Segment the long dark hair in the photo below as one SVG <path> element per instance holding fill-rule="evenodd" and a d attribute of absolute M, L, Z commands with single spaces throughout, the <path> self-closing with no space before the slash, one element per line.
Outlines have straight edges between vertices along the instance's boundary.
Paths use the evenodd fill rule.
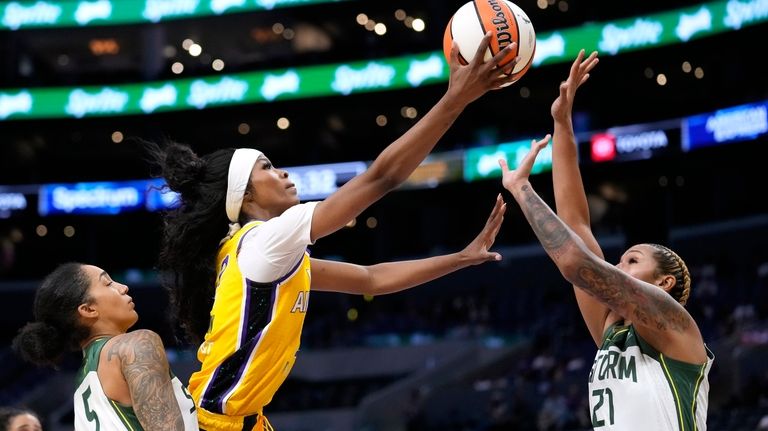
<path fill-rule="evenodd" d="M 13 340 L 12 347 L 24 360 L 40 365 L 56 365 L 67 351 L 80 350 L 80 343 L 89 337 L 90 329 L 81 324 L 77 310 L 80 305 L 91 301 L 88 292 L 90 281 L 80 263 L 66 263 L 58 267 L 45 278 L 36 292 L 34 302 L 34 321 L 25 325 Z"/>
<path fill-rule="evenodd" d="M 229 165 L 235 150 L 231 148 L 219 150 L 200 158 L 189 146 L 173 142 L 166 142 L 162 148 L 158 145 L 149 143 L 147 147 L 152 161 L 161 171 L 157 173 L 165 179 L 170 189 L 181 194 L 180 206 L 164 214 L 162 242 L 159 260 L 160 269 L 167 272 L 169 276 L 164 278 L 164 284 L 169 293 L 174 316 L 191 342 L 201 342 L 208 328 L 210 312 L 214 301 L 216 270 L 215 262 L 220 240 L 227 235 L 229 221 L 226 214 L 225 205 Z"/>

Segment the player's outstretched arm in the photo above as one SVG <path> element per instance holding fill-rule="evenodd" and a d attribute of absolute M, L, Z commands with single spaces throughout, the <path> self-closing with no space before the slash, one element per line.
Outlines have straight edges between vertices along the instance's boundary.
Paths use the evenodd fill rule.
<path fill-rule="evenodd" d="M 562 221 L 536 193 L 528 180 L 536 155 L 547 144 L 548 138 L 533 144 L 530 152 L 516 170 L 510 171 L 505 161 L 500 161 L 503 173 L 503 185 L 512 194 L 545 250 L 567 280 L 585 291 L 617 313 L 631 320 L 643 338 L 659 351 L 678 360 L 694 363 L 703 363 L 707 359 L 701 335 L 695 322 L 686 309 L 667 293 L 659 288 L 629 275 L 592 253 L 582 240 Z"/>
<path fill-rule="evenodd" d="M 551 114 L 554 122 L 553 139 L 553 166 L 552 170 L 555 205 L 558 217 L 572 229 L 584 242 L 589 249 L 599 257 L 603 259 L 603 253 L 591 230 L 589 210 L 578 163 L 577 144 L 572 122 L 572 112 L 575 96 L 579 87 L 590 78 L 589 72 L 598 64 L 597 52 L 593 52 L 586 58 L 582 49 L 571 66 L 568 78 L 560 84 L 558 96 L 551 106 Z M 583 318 L 596 344 L 600 346 L 610 308 L 574 285 L 574 292 Z"/>
<path fill-rule="evenodd" d="M 316 290 L 358 294 L 381 295 L 401 291 L 427 282 L 469 266 L 489 261 L 498 261 L 502 257 L 497 253 L 489 251 L 494 242 L 504 217 L 506 205 L 499 195 L 483 229 L 473 241 L 460 252 L 416 260 L 393 262 L 367 266 L 317 259 L 312 259 L 312 289 Z"/>
<path fill-rule="evenodd" d="M 138 330 L 117 336 L 108 353 L 108 357 L 115 355 L 119 358 L 123 375 L 128 385 L 135 413 L 144 430 L 171 430 L 184 431 L 184 425 L 183 418 L 174 394 L 167 358 L 162 341 L 157 334 L 149 330 Z"/>
<path fill-rule="evenodd" d="M 478 53 L 468 65 L 460 65 L 458 59 L 458 48 L 454 46 L 451 54 L 450 79 L 447 91 L 437 104 L 416 124 L 401 137 L 384 149 L 367 170 L 347 183 L 326 199 L 318 204 L 313 215 L 311 234 L 312 241 L 325 236 L 338 230 L 389 191 L 403 183 L 432 150 L 438 141 L 449 128 L 467 105 L 488 91 L 509 81 L 511 77 L 501 77 L 496 66 L 511 50 L 512 43 L 486 63 L 482 63 L 483 54 L 489 45 L 490 36 L 486 35 L 478 49 Z M 515 66 L 511 64 L 505 66 L 505 70 Z"/>

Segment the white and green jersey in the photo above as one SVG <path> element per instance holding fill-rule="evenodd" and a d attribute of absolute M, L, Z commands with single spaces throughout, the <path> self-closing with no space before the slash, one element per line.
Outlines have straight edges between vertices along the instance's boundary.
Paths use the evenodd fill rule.
<path fill-rule="evenodd" d="M 78 386 L 74 395 L 75 431 L 143 431 L 143 428 L 139 422 L 132 407 L 122 405 L 108 398 L 103 391 L 97 372 L 101 350 L 109 338 L 105 337 L 94 341 L 84 349 L 83 365 L 78 374 L 77 382 Z M 171 374 L 175 397 L 181 411 L 186 431 L 198 430 L 197 414 L 193 400 L 179 380 L 179 379 Z"/>
<path fill-rule="evenodd" d="M 623 326 L 615 324 L 606 331 L 601 348 L 597 352 L 589 378 L 590 411 L 592 416 L 592 424 L 595 430 L 645 431 L 650 430 L 691 431 L 706 431 L 709 383 L 707 377 L 714 357 L 707 347 L 708 361 L 702 365 L 686 363 L 669 358 L 657 351 L 638 335 L 633 325 Z"/>

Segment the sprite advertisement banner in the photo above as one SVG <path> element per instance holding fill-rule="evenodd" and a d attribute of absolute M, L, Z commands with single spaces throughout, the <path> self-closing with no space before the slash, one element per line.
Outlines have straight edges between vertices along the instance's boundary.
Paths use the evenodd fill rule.
<path fill-rule="evenodd" d="M 101 0 L 65 1 L 25 0 L 21 1 L 0 1 L 0 30 L 17 30 L 29 28 L 46 28 L 73 27 L 138 23 L 155 23 L 168 20 L 262 10 L 267 10 L 284 7 L 344 1 L 346 0 Z"/>
<path fill-rule="evenodd" d="M 226 105 L 270 102 L 276 100 L 294 99 L 406 88 L 447 81 L 449 73 L 442 51 L 423 54 L 349 63 L 222 75 L 201 78 L 96 87 L 17 89 L 0 90 L 0 120 L 44 118 L 81 118 L 91 116 L 146 114 L 162 111 L 198 109 Z M 538 35 L 534 66 L 538 65 L 572 61 L 580 49 L 596 50 L 605 55 L 615 55 L 634 50 L 647 49 L 730 31 L 736 31 L 746 26 L 768 22 L 768 0 L 730 0 L 709 3 L 674 11 L 600 24 L 592 24 Z"/>
<path fill-rule="evenodd" d="M 493 146 L 486 146 L 465 150 L 464 181 L 469 182 L 492 178 L 501 177 L 502 173 L 498 160 L 503 158 L 507 161 L 509 169 L 513 170 L 517 168 L 531 148 L 531 140 L 525 140 L 500 144 Z M 538 155 L 531 171 L 534 174 L 551 170 L 552 164 L 552 145 L 547 145 Z"/>
<path fill-rule="evenodd" d="M 92 87 L 29 89 L 0 91 L 0 121 L 7 119 L 68 117 L 77 118 L 92 116 L 135 114 L 148 114 L 162 111 L 196 109 L 236 104 L 269 102 L 279 100 L 331 95 L 347 95 L 360 92 L 381 91 L 395 88 L 416 87 L 427 83 L 445 81 L 448 77 L 448 67 L 438 52 L 429 54 L 334 65 L 327 65 L 262 72 L 252 72 L 211 77 L 150 83 Z"/>

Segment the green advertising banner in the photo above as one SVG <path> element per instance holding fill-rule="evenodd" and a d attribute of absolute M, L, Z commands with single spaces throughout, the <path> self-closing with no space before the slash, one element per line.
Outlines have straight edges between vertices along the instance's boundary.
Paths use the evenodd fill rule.
<path fill-rule="evenodd" d="M 201 109 L 215 106 L 265 102 L 406 88 L 448 81 L 448 67 L 441 50 L 424 54 L 359 62 L 223 75 L 212 77 L 98 87 L 17 89 L 0 90 L 0 121 L 4 120 L 142 114 L 166 111 Z M 674 43 L 683 43 L 694 39 L 768 22 L 768 0 L 746 1 L 730 0 L 709 3 L 680 10 L 601 24 L 593 24 L 538 35 L 534 66 L 572 61 L 580 49 L 597 50 L 603 55 L 615 55 L 634 50 L 647 49 Z"/>
<path fill-rule="evenodd" d="M 469 182 L 493 178 L 501 177 L 502 172 L 498 162 L 499 159 L 505 159 L 510 169 L 516 169 L 531 148 L 531 140 L 524 140 L 490 146 L 485 146 L 466 150 L 464 162 L 464 181 Z M 551 170 L 552 164 L 552 145 L 548 145 L 540 151 L 531 172 L 533 174 Z"/>
<path fill-rule="evenodd" d="M 15 90 L 0 92 L 0 120 L 11 119 L 66 117 L 78 118 L 97 116 L 136 114 L 150 114 L 156 112 L 190 109 L 204 109 L 209 107 L 249 103 L 258 103 L 327 95 L 347 95 L 360 92 L 381 91 L 395 88 L 416 87 L 432 82 L 442 82 L 448 78 L 448 69 L 439 52 L 430 54 L 342 64 L 227 75 L 212 77 L 139 84 L 91 87 Z"/>
<path fill-rule="evenodd" d="M 17 30 L 29 28 L 51 28 L 125 24 L 136 23 L 155 23 L 169 20 L 261 10 L 268 10 L 285 7 L 345 1 L 348 0 L 104 0 L 78 1 L 72 0 L 64 1 L 22 0 L 24 1 L 0 2 L 0 30 Z"/>
<path fill-rule="evenodd" d="M 571 61 L 582 47 L 588 52 L 597 51 L 604 55 L 615 55 L 629 51 L 652 48 L 677 43 L 684 43 L 691 40 L 739 29 L 768 21 L 768 0 L 729 0 L 712 2 L 677 10 L 652 15 L 642 16 L 604 23 L 592 23 L 579 27 L 538 35 L 534 65 Z"/>

